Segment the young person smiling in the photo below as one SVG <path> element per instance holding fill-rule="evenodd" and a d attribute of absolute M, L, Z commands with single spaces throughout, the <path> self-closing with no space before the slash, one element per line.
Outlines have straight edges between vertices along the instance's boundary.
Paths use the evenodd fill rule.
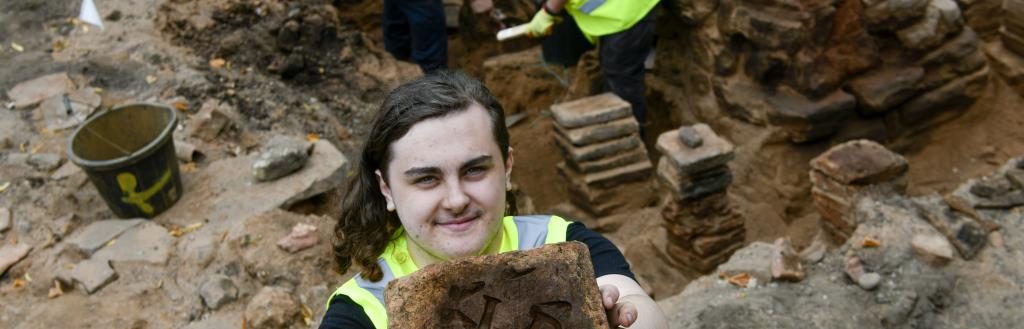
<path fill-rule="evenodd" d="M 515 200 L 510 190 L 514 159 L 501 105 L 481 83 L 460 73 L 443 71 L 422 77 L 398 87 L 387 96 L 375 118 L 357 165 L 358 176 L 351 182 L 345 197 L 343 213 L 336 226 L 335 257 L 344 271 L 354 263 L 360 266 L 361 272 L 337 289 L 327 302 L 327 311 L 319 328 L 387 328 L 387 318 L 384 306 L 383 291 L 389 281 L 409 274 L 424 266 L 455 258 L 527 249 L 550 243 L 579 240 L 588 246 L 610 325 L 637 328 L 667 328 L 664 314 L 639 286 L 620 251 L 609 240 L 579 224 L 554 216 L 516 216 Z"/>

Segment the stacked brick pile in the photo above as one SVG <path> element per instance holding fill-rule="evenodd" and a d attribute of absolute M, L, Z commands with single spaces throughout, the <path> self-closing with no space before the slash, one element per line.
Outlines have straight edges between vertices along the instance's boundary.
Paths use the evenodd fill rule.
<path fill-rule="evenodd" d="M 858 223 L 853 215 L 857 200 L 868 193 L 877 194 L 903 194 L 907 186 L 905 175 L 908 169 L 908 163 L 903 157 L 874 142 L 866 140 L 855 140 L 835 146 L 811 161 L 810 179 L 812 184 L 812 198 L 822 218 L 822 227 L 834 240 L 840 243 L 846 241 L 856 228 Z"/>
<path fill-rule="evenodd" d="M 629 104 L 613 94 L 607 93 L 553 105 L 551 110 L 555 120 L 556 143 L 567 159 L 558 165 L 560 174 L 569 182 L 570 202 L 594 216 L 604 216 L 623 206 L 629 200 L 629 196 L 619 195 L 625 190 L 615 188 L 622 184 L 646 180 L 653 169 L 639 134 L 639 126 L 633 115 Z"/>
<path fill-rule="evenodd" d="M 726 164 L 734 158 L 734 146 L 728 141 L 718 136 L 705 124 L 698 124 L 691 127 L 687 126 L 661 134 L 657 141 L 657 148 L 664 156 L 659 160 L 657 172 L 661 188 L 666 196 L 662 214 L 668 237 L 667 253 L 675 260 L 687 266 L 702 272 L 708 272 L 727 260 L 745 241 L 744 220 L 728 206 L 727 188 L 732 181 L 732 175 Z"/>

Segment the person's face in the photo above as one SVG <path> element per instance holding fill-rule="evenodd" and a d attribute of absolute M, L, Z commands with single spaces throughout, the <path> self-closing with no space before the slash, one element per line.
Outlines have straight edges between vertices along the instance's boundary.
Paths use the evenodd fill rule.
<path fill-rule="evenodd" d="M 513 162 L 510 148 L 508 159 L 504 162 L 492 132 L 491 120 L 483 106 L 474 103 L 467 110 L 444 117 L 429 119 L 415 124 L 405 135 L 390 145 L 391 160 L 387 167 L 387 180 L 377 171 L 381 189 L 390 209 L 395 210 L 411 241 L 409 247 L 414 256 L 426 256 L 439 260 L 479 254 L 501 242 L 497 239 L 506 204 L 505 193 Z"/>

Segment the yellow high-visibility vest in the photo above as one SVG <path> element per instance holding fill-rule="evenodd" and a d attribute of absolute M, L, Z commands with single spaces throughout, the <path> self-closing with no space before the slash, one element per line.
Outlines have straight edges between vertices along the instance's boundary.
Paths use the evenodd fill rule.
<path fill-rule="evenodd" d="M 566 3 L 565 8 L 575 21 L 585 36 L 593 43 L 599 37 L 620 32 L 628 29 L 645 17 L 659 2 L 659 0 L 570 0 Z"/>
<path fill-rule="evenodd" d="M 344 295 L 360 305 L 373 324 L 376 329 L 386 329 L 388 320 L 384 303 L 384 291 L 389 281 L 411 274 L 419 269 L 412 260 L 408 250 L 407 237 L 405 233 L 401 232 L 398 238 L 393 242 L 389 244 L 378 260 L 384 275 L 380 281 L 374 282 L 364 279 L 358 274 L 340 287 L 330 296 L 326 304 L 328 308 L 335 296 Z M 535 248 L 545 244 L 552 244 L 566 241 L 567 227 L 572 223 L 557 216 L 505 216 L 502 223 L 503 229 L 499 251 L 501 253 Z"/>

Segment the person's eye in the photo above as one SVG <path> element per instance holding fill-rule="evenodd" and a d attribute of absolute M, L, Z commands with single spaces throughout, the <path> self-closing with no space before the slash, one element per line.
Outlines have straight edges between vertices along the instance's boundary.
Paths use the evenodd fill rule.
<path fill-rule="evenodd" d="M 433 176 L 424 176 L 418 178 L 414 180 L 414 184 L 419 185 L 430 185 L 436 182 L 437 178 Z"/>
<path fill-rule="evenodd" d="M 476 166 L 478 167 L 471 167 L 466 170 L 465 173 L 466 176 L 478 176 L 483 174 L 486 172 L 487 168 L 480 166 Z"/>

